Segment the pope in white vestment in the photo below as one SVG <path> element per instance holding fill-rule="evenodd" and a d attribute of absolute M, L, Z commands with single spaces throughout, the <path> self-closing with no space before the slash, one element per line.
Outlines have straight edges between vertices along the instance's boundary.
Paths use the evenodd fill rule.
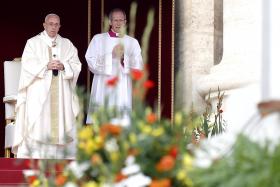
<path fill-rule="evenodd" d="M 125 14 L 121 9 L 116 9 L 111 12 L 109 16 L 111 28 L 109 32 L 98 34 L 94 36 L 90 43 L 85 56 L 88 64 L 89 69 L 94 75 L 92 84 L 90 101 L 87 119 L 87 124 L 92 124 L 92 120 L 91 117 L 92 113 L 107 102 L 109 107 L 115 107 L 121 112 L 129 112 L 132 108 L 132 84 L 130 75 L 130 71 L 133 69 L 141 70 L 143 67 L 143 63 L 140 46 L 137 40 L 127 35 L 119 36 L 120 29 L 125 23 Z M 114 87 L 108 85 L 108 81 L 115 79 L 118 81 Z M 117 48 L 122 48 L 121 55 L 116 54 Z"/>
<path fill-rule="evenodd" d="M 78 100 L 75 94 L 76 83 L 81 69 L 81 64 L 77 54 L 77 50 L 69 39 L 64 38 L 52 31 L 57 29 L 60 20 L 56 14 L 51 14 L 47 16 L 44 24 L 50 24 L 45 26 L 45 31 L 32 38 L 27 41 L 22 57 L 22 67 L 19 85 L 19 90 L 16 107 L 16 119 L 14 144 L 11 151 L 19 158 L 75 158 L 75 133 L 76 135 L 75 119 L 78 114 L 79 110 Z M 64 70 L 58 70 L 57 75 L 52 71 L 55 69 L 54 65 Z M 51 37 L 51 32 L 56 37 Z M 52 63 L 55 58 L 57 63 Z"/>

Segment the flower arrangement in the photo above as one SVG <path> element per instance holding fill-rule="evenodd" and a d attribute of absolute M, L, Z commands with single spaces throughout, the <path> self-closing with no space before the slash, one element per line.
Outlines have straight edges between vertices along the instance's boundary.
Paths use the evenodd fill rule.
<path fill-rule="evenodd" d="M 192 182 L 188 175 L 192 167 L 192 156 L 187 152 L 186 146 L 190 140 L 191 132 L 187 126 L 192 120 L 182 113 L 176 113 L 174 123 L 172 123 L 170 119 L 160 118 L 155 110 L 145 104 L 143 95 L 155 85 L 151 80 L 147 80 L 147 71 L 132 71 L 131 76 L 133 82 L 134 104 L 134 108 L 130 115 L 131 119 L 128 126 L 123 124 L 117 124 L 112 121 L 120 114 L 113 108 L 101 108 L 92 115 L 94 125 L 89 126 L 81 126 L 78 132 L 78 143 L 77 160 L 69 163 L 63 161 L 54 164 L 60 167 L 61 172 L 49 174 L 45 174 L 46 167 L 42 167 L 40 171 L 28 177 L 31 186 L 79 186 L 86 187 L 119 186 L 125 186 L 132 177 L 141 174 L 142 178 L 146 180 L 145 186 L 156 187 L 169 187 L 173 186 L 184 187 L 192 186 Z M 127 173 L 126 169 L 132 165 L 135 167 Z M 115 86 L 110 81 L 107 86 Z M 134 162 L 127 163 L 132 157 Z"/>

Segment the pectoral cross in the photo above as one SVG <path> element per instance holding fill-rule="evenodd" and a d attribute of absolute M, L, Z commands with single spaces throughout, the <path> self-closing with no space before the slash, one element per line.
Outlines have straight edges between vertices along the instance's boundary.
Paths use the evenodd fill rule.
<path fill-rule="evenodd" d="M 52 47 L 56 47 L 57 44 L 56 41 L 52 41 Z"/>

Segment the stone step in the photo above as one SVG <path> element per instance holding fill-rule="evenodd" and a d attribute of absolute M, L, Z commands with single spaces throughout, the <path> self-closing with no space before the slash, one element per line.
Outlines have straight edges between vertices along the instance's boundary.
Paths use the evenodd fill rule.
<path fill-rule="evenodd" d="M 38 164 L 39 160 L 33 159 L 26 159 L 6 158 L 0 158 L 0 186 L 7 186 L 11 187 L 12 186 L 27 186 L 27 183 L 24 177 L 23 172 L 25 170 L 36 169 L 34 170 L 38 169 Z M 45 164 L 49 167 L 49 172 L 47 171 L 48 174 L 51 169 L 52 173 L 55 169 L 55 174 L 62 172 L 62 168 L 58 167 L 55 167 L 55 164 L 64 162 L 65 164 L 65 160 L 45 160 Z M 70 160 L 66 160 L 67 163 L 72 161 Z"/>

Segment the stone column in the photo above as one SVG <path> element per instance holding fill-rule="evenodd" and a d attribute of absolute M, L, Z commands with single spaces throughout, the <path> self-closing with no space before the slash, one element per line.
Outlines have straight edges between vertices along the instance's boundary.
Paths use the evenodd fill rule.
<path fill-rule="evenodd" d="M 197 80 L 195 80 L 195 88 L 192 88 L 197 91 L 203 99 L 207 93 L 208 94 L 209 90 L 213 91 L 217 91 L 218 87 L 227 94 L 232 90 L 237 89 L 248 84 L 258 82 L 260 78 L 261 52 L 261 22 L 262 24 L 261 15 L 261 0 L 224 0 L 223 7 L 224 18 L 223 35 L 223 57 L 219 65 L 211 67 L 209 74 L 199 76 Z"/>
<path fill-rule="evenodd" d="M 179 58 L 176 58 L 176 89 L 176 107 L 188 111 L 192 105 L 196 106 L 202 103 L 194 92 L 196 85 L 195 79 L 196 80 L 198 75 L 205 75 L 209 73 L 210 69 L 214 64 L 214 30 L 215 32 L 214 23 L 214 14 L 215 2 L 221 2 L 221 0 L 217 1 L 209 0 L 182 0 L 177 2 L 177 9 L 176 13 L 178 13 L 179 25 L 177 25 L 178 31 L 175 33 L 178 33 L 176 48 Z"/>

